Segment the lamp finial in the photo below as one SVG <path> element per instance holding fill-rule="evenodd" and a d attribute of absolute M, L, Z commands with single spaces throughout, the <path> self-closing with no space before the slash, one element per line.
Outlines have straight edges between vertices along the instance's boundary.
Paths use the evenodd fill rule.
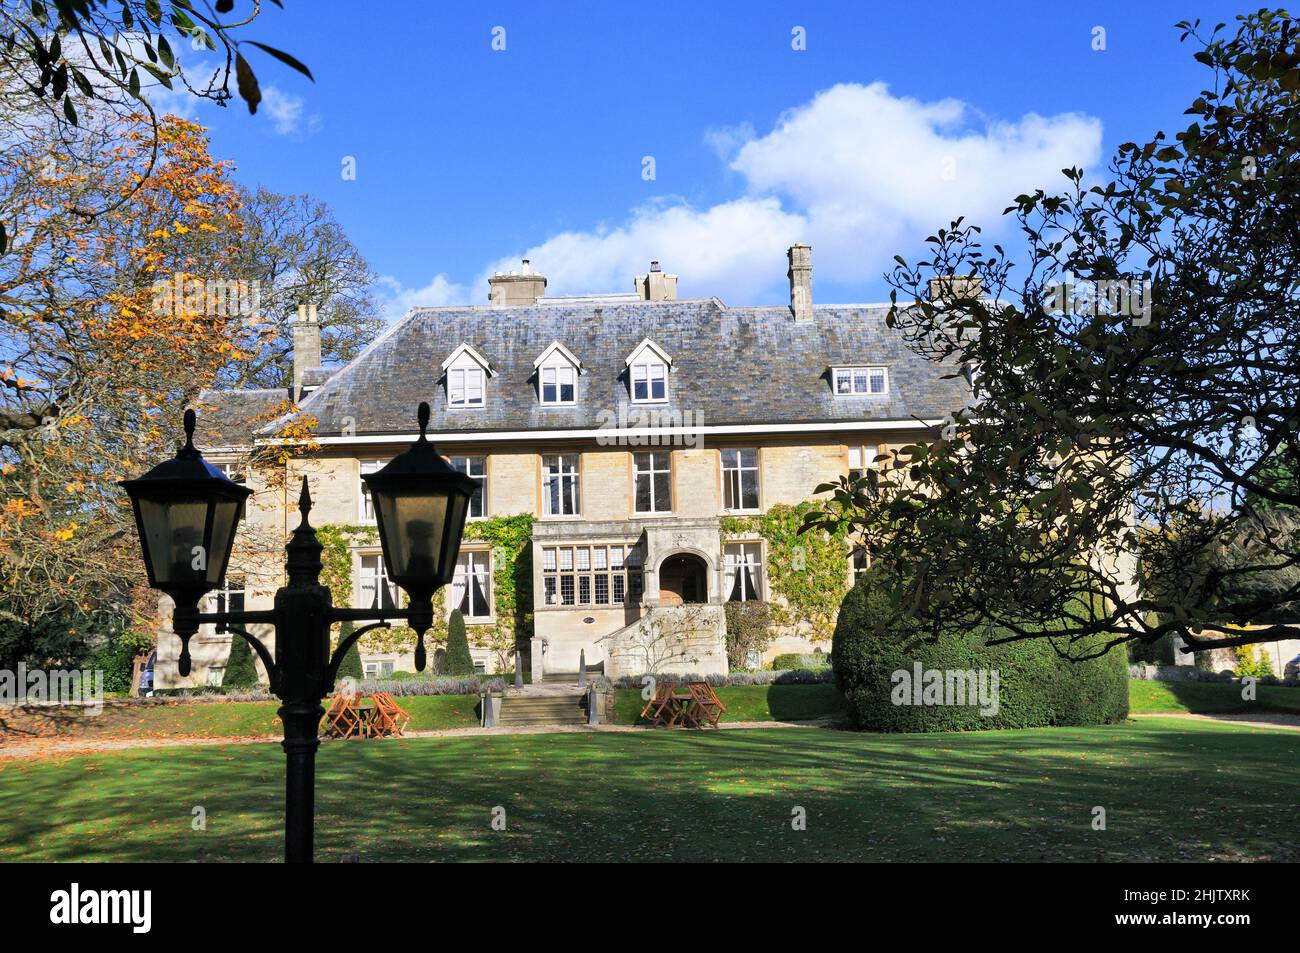
<path fill-rule="evenodd" d="M 420 429 L 420 435 L 419 440 L 422 442 L 426 441 L 426 433 L 430 418 L 431 411 L 429 403 L 422 401 L 419 405 L 417 413 L 417 417 Z"/>
<path fill-rule="evenodd" d="M 193 441 L 193 437 L 196 426 L 196 412 L 191 408 L 185 410 L 183 417 L 183 425 L 186 437 L 186 441 L 185 450 L 194 450 Z"/>

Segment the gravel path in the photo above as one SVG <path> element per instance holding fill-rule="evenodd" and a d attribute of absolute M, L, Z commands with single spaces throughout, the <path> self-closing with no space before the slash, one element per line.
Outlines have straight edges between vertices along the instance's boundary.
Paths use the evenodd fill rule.
<path fill-rule="evenodd" d="M 90 754 L 118 750 L 234 744 L 278 744 L 281 739 L 275 736 L 229 737 L 94 739 L 59 738 L 25 740 L 15 743 L 6 743 L 0 738 L 0 762 Z M 404 738 L 419 738 L 494 735 L 498 736 L 594 732 L 640 732 L 657 730 L 645 726 L 605 725 L 595 727 L 567 725 L 485 728 L 474 727 L 438 730 L 412 730 L 405 733 Z M 1151 713 L 1133 713 L 1132 718 L 1169 718 L 1224 722 L 1250 727 L 1300 731 L 1300 714 L 1272 713 L 1248 714 Z M 791 728 L 836 728 L 840 724 L 832 720 L 821 719 L 810 721 L 747 721 L 724 723 L 719 726 L 720 730 Z M 332 740 L 325 743 L 361 743 L 363 738 L 342 742 Z"/>
<path fill-rule="evenodd" d="M 118 750 L 232 744 L 278 744 L 281 739 L 277 736 L 231 737 L 99 739 L 53 738 L 28 740 L 15 743 L 5 743 L 0 739 L 0 762 L 38 759 L 55 756 L 72 756 Z M 475 727 L 435 730 L 408 730 L 402 738 L 419 738 L 493 735 L 574 733 L 589 732 L 640 732 L 656 730 L 645 726 L 607 725 L 592 727 L 581 725 L 554 725 L 550 726 L 508 727 L 485 729 Z M 834 727 L 836 723 L 828 720 L 809 721 L 760 721 L 723 723 L 719 726 L 722 730 L 784 728 L 791 727 L 824 728 Z M 345 741 L 325 740 L 326 744 L 359 743 L 368 739 L 350 739 Z M 401 739 L 379 739 L 388 742 Z"/>
<path fill-rule="evenodd" d="M 1228 722 L 1248 727 L 1271 728 L 1296 731 L 1300 731 L 1300 714 L 1278 713 L 1223 713 L 1209 714 L 1148 712 L 1131 714 L 1131 718 L 1177 718 L 1207 721 Z"/>

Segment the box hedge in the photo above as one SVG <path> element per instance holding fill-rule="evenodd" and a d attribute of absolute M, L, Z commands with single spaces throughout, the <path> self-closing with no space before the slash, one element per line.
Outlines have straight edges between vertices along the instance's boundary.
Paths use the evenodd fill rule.
<path fill-rule="evenodd" d="M 916 623 L 900 615 L 874 573 L 868 572 L 848 595 L 841 608 L 833 640 L 832 657 L 836 683 L 846 700 L 849 716 L 857 729 L 880 731 L 947 731 L 1063 725 L 1093 725 L 1121 721 L 1128 715 L 1128 659 L 1122 646 L 1096 659 L 1076 663 L 1062 658 L 1047 639 L 1031 639 L 989 647 L 985 631 L 944 635 L 938 642 L 919 642 Z M 981 714 L 980 705 L 922 705 L 893 703 L 894 672 L 905 671 L 911 676 L 918 661 L 924 671 L 996 671 L 998 675 L 997 713 Z"/>

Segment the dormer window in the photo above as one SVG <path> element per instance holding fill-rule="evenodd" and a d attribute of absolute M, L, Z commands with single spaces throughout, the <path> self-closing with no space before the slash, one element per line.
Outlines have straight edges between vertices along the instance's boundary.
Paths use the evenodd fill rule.
<path fill-rule="evenodd" d="M 544 405 L 571 405 L 576 403 L 578 377 L 582 370 L 581 362 L 566 348 L 558 342 L 554 342 L 535 361 L 539 402 Z"/>
<path fill-rule="evenodd" d="M 647 338 L 638 346 L 626 360 L 632 401 L 638 403 L 666 402 L 668 398 L 668 376 L 672 360 L 663 350 Z"/>
<path fill-rule="evenodd" d="M 888 375 L 887 368 L 882 366 L 862 366 L 858 367 L 833 367 L 833 387 L 836 396 L 883 396 L 888 394 Z"/>
<path fill-rule="evenodd" d="M 486 381 L 495 374 L 486 359 L 472 347 L 463 343 L 442 365 L 445 375 L 449 408 L 458 409 L 482 408 L 485 403 Z"/>
<path fill-rule="evenodd" d="M 448 371 L 448 398 L 450 407 L 475 407 L 482 406 L 484 402 L 484 372 L 479 368 L 455 368 Z"/>

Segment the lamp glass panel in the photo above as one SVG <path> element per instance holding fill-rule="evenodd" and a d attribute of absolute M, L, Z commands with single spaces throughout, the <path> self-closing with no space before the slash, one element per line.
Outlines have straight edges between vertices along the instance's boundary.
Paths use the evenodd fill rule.
<path fill-rule="evenodd" d="M 160 585 L 203 582 L 206 577 L 206 567 L 210 562 L 209 554 L 202 551 L 208 508 L 207 500 L 161 500 L 139 499 L 139 504 L 147 551 L 156 583 Z"/>
<path fill-rule="evenodd" d="M 213 513 L 212 536 L 208 558 L 207 581 L 214 585 L 219 585 L 224 574 L 234 533 L 240 516 L 241 503 L 233 500 L 217 499 L 213 504 Z"/>
<path fill-rule="evenodd" d="M 459 492 L 452 492 L 450 496 L 447 529 L 441 542 L 443 549 L 439 581 L 443 584 L 449 581 L 454 573 L 454 567 L 458 554 L 465 520 L 468 497 Z"/>
<path fill-rule="evenodd" d="M 431 582 L 443 576 L 444 536 L 447 523 L 448 499 L 447 494 L 411 493 L 380 491 L 375 493 L 381 513 L 381 525 L 384 529 L 386 550 L 390 557 L 389 577 L 399 581 L 427 580 Z"/>

